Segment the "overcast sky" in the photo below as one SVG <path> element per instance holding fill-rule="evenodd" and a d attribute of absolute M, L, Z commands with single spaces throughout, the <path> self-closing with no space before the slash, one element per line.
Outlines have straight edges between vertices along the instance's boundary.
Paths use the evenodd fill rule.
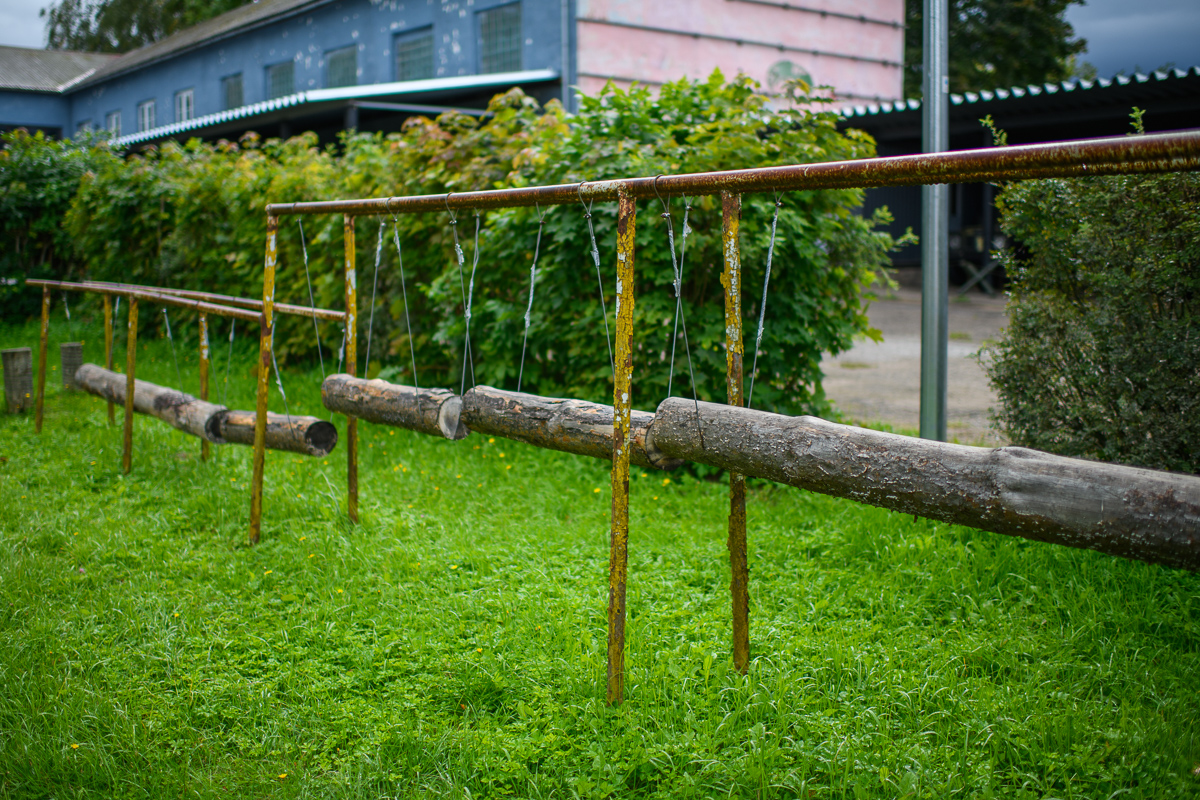
<path fill-rule="evenodd" d="M 1150 70 L 1172 61 L 1179 69 L 1200 65 L 1200 0 L 1089 0 L 1086 6 L 1072 6 L 1067 16 L 1078 34 L 1088 40 L 1088 51 L 1084 58 L 1096 66 L 1100 76 L 1107 77 L 1121 71 Z M 0 44 L 42 48 L 44 44 L 44 21 L 38 17 L 38 10 L 47 4 L 42 0 L 0 0 Z"/>

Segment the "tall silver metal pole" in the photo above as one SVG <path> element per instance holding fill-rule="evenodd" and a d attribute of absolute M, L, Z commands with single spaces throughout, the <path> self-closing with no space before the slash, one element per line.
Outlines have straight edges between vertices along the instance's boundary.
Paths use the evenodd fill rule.
<path fill-rule="evenodd" d="M 948 239 L 949 185 L 922 186 L 922 333 L 920 411 L 920 437 L 945 442 L 947 434 L 948 267 Z M 923 27 L 923 76 L 922 121 L 923 151 L 928 153 L 948 150 L 948 30 L 949 0 L 924 0 Z"/>

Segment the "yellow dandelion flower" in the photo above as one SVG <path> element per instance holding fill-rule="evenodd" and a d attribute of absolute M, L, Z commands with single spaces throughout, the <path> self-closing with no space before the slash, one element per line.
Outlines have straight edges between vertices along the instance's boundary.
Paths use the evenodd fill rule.
<path fill-rule="evenodd" d="M 498 454 L 500 458 L 504 458 L 505 457 L 505 453 L 502 452 Z"/>
<path fill-rule="evenodd" d="M 490 443 L 494 443 L 495 440 L 494 437 L 489 437 L 488 441 L 489 445 Z"/>
<path fill-rule="evenodd" d="M 305 541 L 307 537 L 305 536 L 301 536 L 303 537 L 300 537 L 299 541 Z"/>
<path fill-rule="evenodd" d="M 282 780 L 287 778 L 287 773 L 282 773 L 277 777 Z"/>
<path fill-rule="evenodd" d="M 599 493 L 601 492 L 601 488 L 598 487 L 593 489 L 594 493 Z"/>
<path fill-rule="evenodd" d="M 315 555 L 314 553 L 310 553 L 308 556 L 310 559 L 315 557 Z"/>
<path fill-rule="evenodd" d="M 478 653 L 482 653 L 482 648 L 476 648 L 476 652 Z"/>
<path fill-rule="evenodd" d="M 339 588 L 335 591 L 337 591 L 337 594 L 343 594 L 343 589 Z"/>
<path fill-rule="evenodd" d="M 272 574 L 273 570 L 268 570 L 264 572 L 264 576 Z"/>
<path fill-rule="evenodd" d="M 512 466 L 513 465 L 509 464 L 507 465 L 506 466 L 506 470 L 508 470 L 512 468 Z"/>
<path fill-rule="evenodd" d="M 669 485 L 671 483 L 671 479 L 669 478 L 664 478 L 661 485 L 665 486 Z"/>
<path fill-rule="evenodd" d="M 450 569 L 455 570 L 457 570 L 459 566 L 455 565 L 450 565 Z"/>
<path fill-rule="evenodd" d="M 81 746 L 78 744 L 73 743 L 71 746 L 72 749 L 77 749 Z"/>

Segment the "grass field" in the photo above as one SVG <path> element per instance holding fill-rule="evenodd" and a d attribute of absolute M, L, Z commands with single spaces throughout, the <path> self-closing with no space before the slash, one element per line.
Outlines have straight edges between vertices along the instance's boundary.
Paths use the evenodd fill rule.
<path fill-rule="evenodd" d="M 58 371 L 50 373 L 45 431 L 36 437 L 31 416 L 5 416 L 0 432 L 0 798 L 142 797 L 884 797 L 1157 798 L 1200 796 L 1200 579 L 1191 574 L 929 522 L 782 487 L 754 484 L 749 497 L 752 665 L 745 678 L 730 669 L 724 484 L 675 474 L 633 472 L 626 702 L 616 709 L 603 702 L 609 480 L 606 464 L 474 435 L 457 444 L 363 424 L 361 525 L 344 522 L 344 448 L 324 460 L 269 453 L 262 543 L 245 547 L 250 449 L 225 447 L 201 464 L 197 442 L 153 419 L 137 418 L 133 475 L 120 475 L 120 429 L 108 427 L 102 402 L 58 392 Z M 319 371 L 284 373 L 292 413 L 319 413 Z M 229 405 L 252 409 L 251 341 L 243 340 L 230 371 Z M 166 341 L 139 350 L 139 376 L 164 384 L 177 383 Z M 0 328 L 3 347 L 37 344 L 34 326 Z M 98 329 L 77 328 L 88 361 L 101 361 Z M 186 390 L 196 391 L 193 346 L 179 354 Z M 214 335 L 216 395 L 220 396 L 226 345 Z"/>

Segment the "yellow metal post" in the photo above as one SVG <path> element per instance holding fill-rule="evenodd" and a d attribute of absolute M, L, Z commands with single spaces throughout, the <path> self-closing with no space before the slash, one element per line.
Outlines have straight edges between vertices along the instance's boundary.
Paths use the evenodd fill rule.
<path fill-rule="evenodd" d="M 356 377 L 357 357 L 357 310 L 356 287 L 355 221 L 354 215 L 346 214 L 344 220 L 345 286 L 346 331 L 345 336 L 345 365 L 346 373 Z M 347 508 L 349 520 L 358 523 L 358 454 L 357 417 L 347 416 Z"/>
<path fill-rule="evenodd" d="M 209 362 L 208 321 L 207 314 L 201 313 L 199 317 L 199 349 L 200 361 L 199 365 L 200 387 L 200 399 L 207 401 L 209 397 Z M 201 438 L 201 445 L 200 450 L 202 462 L 208 460 L 210 453 L 210 444 L 207 439 Z"/>
<path fill-rule="evenodd" d="M 105 352 L 105 368 L 111 371 L 113 367 L 113 315 L 112 300 L 110 294 L 103 294 L 103 301 L 105 336 L 104 342 Z M 108 421 L 110 425 L 115 423 L 115 405 L 110 399 L 107 403 L 107 411 Z"/>
<path fill-rule="evenodd" d="M 136 353 L 138 330 L 138 302 L 136 298 L 128 297 L 127 355 L 126 360 L 126 389 L 124 411 L 123 448 L 122 468 L 124 474 L 130 474 L 132 466 L 132 454 L 134 411 L 134 399 L 136 383 Z"/>
<path fill-rule="evenodd" d="M 49 287 L 43 287 L 39 354 L 38 383 L 36 396 L 35 419 L 35 432 L 40 434 L 43 424 L 43 414 L 47 364 L 47 347 L 49 320 L 49 311 L 51 299 Z"/>
<path fill-rule="evenodd" d="M 722 191 L 723 227 L 723 267 L 722 280 L 725 296 L 727 379 L 727 403 L 738 408 L 743 405 L 743 339 L 741 305 L 741 281 L 739 239 L 741 195 Z M 735 668 L 743 674 L 747 673 L 749 660 L 748 604 L 748 574 L 744 475 L 730 472 L 730 508 L 727 546 L 729 551 L 731 570 L 733 657 Z"/>
<path fill-rule="evenodd" d="M 611 515 L 607 660 L 607 700 L 611 705 L 623 702 L 629 502 L 630 423 L 632 398 L 634 280 L 636 202 L 622 190 L 618 200 L 618 250 L 616 310 L 616 352 L 615 356 L 613 461 L 611 475 L 612 506 Z"/>
<path fill-rule="evenodd" d="M 251 544 L 258 544 L 261 532 L 263 479 L 265 466 L 265 442 L 268 408 L 269 377 L 272 361 L 272 343 L 275 279 L 277 252 L 278 217 L 268 215 L 263 286 L 263 304 L 260 328 L 260 349 L 257 376 L 256 420 L 255 424 L 249 540 Z"/>

